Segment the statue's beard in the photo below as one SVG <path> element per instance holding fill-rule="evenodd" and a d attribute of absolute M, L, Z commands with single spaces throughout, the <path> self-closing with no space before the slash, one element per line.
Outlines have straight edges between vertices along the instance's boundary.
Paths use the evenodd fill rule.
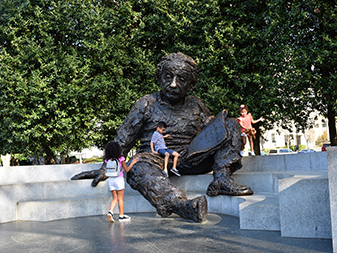
<path fill-rule="evenodd" d="M 178 87 L 174 89 L 173 89 L 168 86 L 164 88 L 163 96 L 164 94 L 164 99 L 173 104 L 176 104 L 184 101 L 184 96 L 182 96 L 182 92 L 181 91 Z"/>
<path fill-rule="evenodd" d="M 174 104 L 183 103 L 184 99 L 180 94 L 165 93 L 164 98 L 165 96 L 165 101 L 166 99 L 169 103 Z"/>

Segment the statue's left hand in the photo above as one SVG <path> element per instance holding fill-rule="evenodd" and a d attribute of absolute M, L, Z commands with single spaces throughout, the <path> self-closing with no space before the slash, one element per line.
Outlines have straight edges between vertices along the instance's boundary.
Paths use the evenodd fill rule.
<path fill-rule="evenodd" d="M 96 187 L 100 181 L 104 181 L 108 178 L 105 174 L 105 170 L 101 168 L 97 170 L 85 171 L 78 174 L 77 174 L 70 179 L 73 180 L 90 179 L 94 179 L 91 184 L 92 187 Z"/>

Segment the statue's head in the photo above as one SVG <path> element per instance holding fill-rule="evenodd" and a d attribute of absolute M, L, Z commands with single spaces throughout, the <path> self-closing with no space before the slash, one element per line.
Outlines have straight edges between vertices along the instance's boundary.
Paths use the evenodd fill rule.
<path fill-rule="evenodd" d="M 163 93 L 168 100 L 173 103 L 177 103 L 183 100 L 187 92 L 192 90 L 195 88 L 198 78 L 198 74 L 197 63 L 190 57 L 179 52 L 167 55 L 163 57 L 157 66 L 156 73 L 158 81 L 162 88 Z"/>

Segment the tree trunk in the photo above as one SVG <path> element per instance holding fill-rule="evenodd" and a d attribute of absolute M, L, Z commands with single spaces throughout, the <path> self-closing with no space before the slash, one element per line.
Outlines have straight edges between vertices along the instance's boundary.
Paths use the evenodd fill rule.
<path fill-rule="evenodd" d="M 55 164 L 56 158 L 54 154 L 50 148 L 48 147 L 50 146 L 44 145 L 43 147 L 45 154 L 46 152 L 45 159 L 45 164 Z"/>
<path fill-rule="evenodd" d="M 256 130 L 256 135 L 255 133 L 256 138 L 254 139 L 253 140 L 254 147 L 254 151 L 256 155 L 260 155 L 261 153 L 260 146 L 260 142 L 261 132 L 259 127 L 259 123 L 257 123 L 255 128 Z"/>
<path fill-rule="evenodd" d="M 61 159 L 61 164 L 66 164 L 66 155 L 64 154 L 62 154 L 60 155 Z"/>
<path fill-rule="evenodd" d="M 333 111 L 333 106 L 329 104 L 328 107 L 328 116 L 329 134 L 330 138 L 331 146 L 337 146 L 336 131 L 336 122 L 335 118 L 336 114 L 334 110 Z"/>

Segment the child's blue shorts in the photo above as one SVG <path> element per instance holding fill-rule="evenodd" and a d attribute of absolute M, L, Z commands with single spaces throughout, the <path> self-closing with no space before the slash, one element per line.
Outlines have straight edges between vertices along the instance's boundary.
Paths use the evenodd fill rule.
<path fill-rule="evenodd" d="M 170 149 L 160 149 L 159 148 L 158 153 L 160 153 L 160 154 L 165 156 L 165 154 L 167 151 L 170 155 L 171 157 L 174 151 L 175 150 Z"/>

